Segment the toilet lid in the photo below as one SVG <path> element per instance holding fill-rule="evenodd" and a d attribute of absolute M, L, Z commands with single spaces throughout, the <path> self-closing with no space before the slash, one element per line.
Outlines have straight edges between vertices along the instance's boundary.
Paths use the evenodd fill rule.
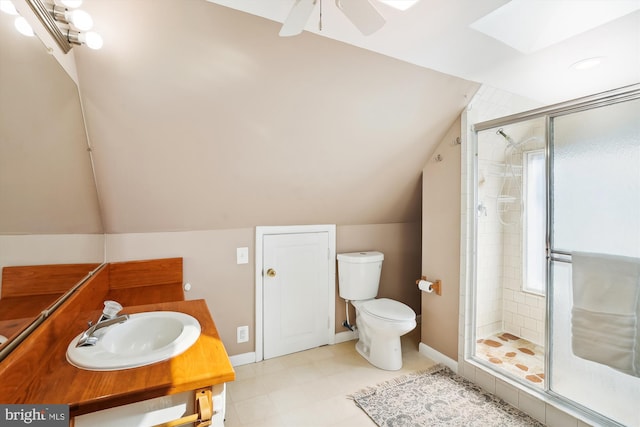
<path fill-rule="evenodd" d="M 414 320 L 416 316 L 415 312 L 408 306 L 398 301 L 385 298 L 380 298 L 367 301 L 360 307 L 361 310 L 373 316 L 394 321 L 403 321 Z"/>

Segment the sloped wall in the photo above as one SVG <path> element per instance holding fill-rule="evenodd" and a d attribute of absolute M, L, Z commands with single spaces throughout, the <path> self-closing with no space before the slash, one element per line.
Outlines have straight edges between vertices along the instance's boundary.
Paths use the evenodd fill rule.
<path fill-rule="evenodd" d="M 125 16 L 107 3 L 93 1 L 90 11 L 101 18 L 105 40 L 127 40 L 126 45 L 107 44 L 99 51 L 79 50 L 75 53 L 105 231 L 110 234 L 200 230 L 228 230 L 262 225 L 339 224 L 384 224 L 420 221 L 420 174 L 428 155 L 477 90 L 479 84 L 306 32 L 294 38 L 278 37 L 278 23 L 203 1 L 140 0 L 128 3 Z"/>
<path fill-rule="evenodd" d="M 442 295 L 423 293 L 421 297 L 422 309 L 422 319 L 421 342 L 452 359 L 457 361 L 458 347 L 458 314 L 460 278 L 460 226 L 461 204 L 460 200 L 461 166 L 461 146 L 453 142 L 461 135 L 461 123 L 458 118 L 453 124 L 435 150 L 423 170 L 422 229 L 422 274 L 432 281 L 439 279 L 442 283 Z M 435 159 L 440 154 L 440 160 Z"/>

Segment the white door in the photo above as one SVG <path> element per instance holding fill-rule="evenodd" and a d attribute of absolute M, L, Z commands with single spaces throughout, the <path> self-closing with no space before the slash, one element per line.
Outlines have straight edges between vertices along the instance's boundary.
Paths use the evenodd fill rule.
<path fill-rule="evenodd" d="M 335 284 L 330 282 L 331 263 L 335 262 L 330 257 L 330 237 L 328 232 L 309 232 L 311 233 L 268 234 L 263 237 L 263 261 L 262 265 L 263 305 L 263 346 L 265 359 L 308 349 L 333 342 L 334 327 L 330 310 L 334 311 Z"/>

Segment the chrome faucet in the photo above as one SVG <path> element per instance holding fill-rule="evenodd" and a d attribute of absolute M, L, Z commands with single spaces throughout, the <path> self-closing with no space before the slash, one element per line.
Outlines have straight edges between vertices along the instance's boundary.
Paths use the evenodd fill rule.
<path fill-rule="evenodd" d="M 89 346 L 94 346 L 98 341 L 99 337 L 93 335 L 99 330 L 116 324 L 125 322 L 130 317 L 127 315 L 123 315 L 117 316 L 117 314 L 123 307 L 115 301 L 104 301 L 104 309 L 102 314 L 96 324 L 92 324 L 92 321 L 88 322 L 89 327 L 81 336 L 78 340 L 76 347 Z"/>

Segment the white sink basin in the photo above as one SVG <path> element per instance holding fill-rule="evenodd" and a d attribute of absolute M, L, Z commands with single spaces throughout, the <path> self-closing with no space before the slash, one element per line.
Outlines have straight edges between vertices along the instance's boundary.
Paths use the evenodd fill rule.
<path fill-rule="evenodd" d="M 143 366 L 169 359 L 182 353 L 194 344 L 200 335 L 201 329 L 200 325 L 196 319 L 185 313 L 165 311 L 157 311 L 132 314 L 127 321 L 98 330 L 94 335 L 99 337 L 98 342 L 93 346 L 76 347 L 80 334 L 71 341 L 67 349 L 67 360 L 75 366 L 83 369 L 101 371 L 118 370 Z"/>

